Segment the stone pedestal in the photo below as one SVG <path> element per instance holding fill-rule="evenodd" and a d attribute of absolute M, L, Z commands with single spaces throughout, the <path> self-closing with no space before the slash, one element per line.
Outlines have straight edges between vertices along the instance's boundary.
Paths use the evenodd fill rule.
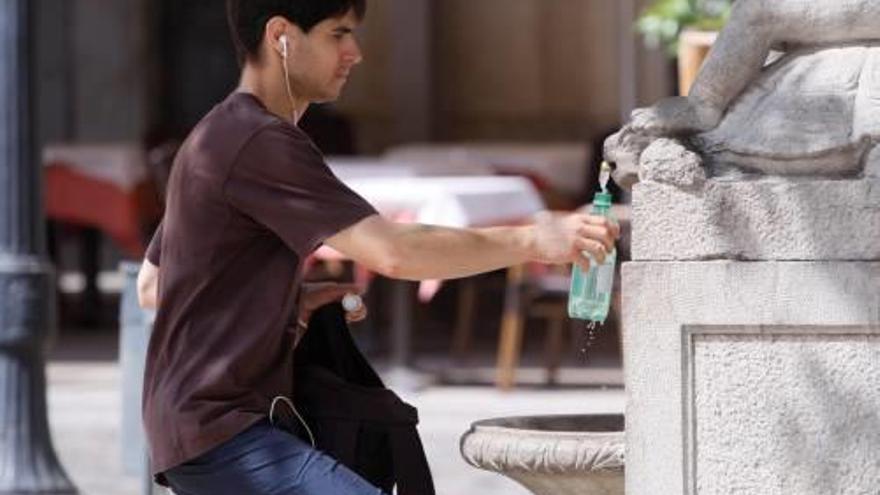
<path fill-rule="evenodd" d="M 731 259 L 752 261 L 771 260 L 821 260 L 825 261 L 880 260 L 880 179 L 834 180 L 788 180 L 777 177 L 744 181 L 709 180 L 692 190 L 657 182 L 643 182 L 634 187 L 632 259 L 659 261 Z"/>
<path fill-rule="evenodd" d="M 880 183 L 874 178 L 848 180 L 764 179 L 725 183 L 715 180 L 696 181 L 691 188 L 646 179 L 634 189 L 633 262 L 623 266 L 624 362 L 628 400 L 626 416 L 627 494 L 782 494 L 876 493 L 880 470 L 880 245 Z"/>

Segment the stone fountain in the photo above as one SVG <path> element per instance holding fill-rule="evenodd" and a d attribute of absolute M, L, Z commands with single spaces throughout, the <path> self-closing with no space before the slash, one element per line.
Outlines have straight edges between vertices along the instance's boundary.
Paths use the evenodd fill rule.
<path fill-rule="evenodd" d="M 621 495 L 624 491 L 624 439 L 622 415 L 584 415 L 580 416 L 541 416 L 502 418 L 476 422 L 462 438 L 461 451 L 466 461 L 476 467 L 503 474 L 515 480 L 537 495 Z"/>
<path fill-rule="evenodd" d="M 880 148 L 880 2 L 873 0 L 739 0 L 688 97 L 668 99 L 634 113 L 632 121 L 606 142 L 605 157 L 617 163 L 617 182 L 632 186 L 632 261 L 623 266 L 624 364 L 626 390 L 626 493 L 633 495 L 678 494 L 784 494 L 879 493 L 880 463 Z M 584 467 L 547 456 L 545 464 L 502 463 L 522 441 L 516 434 L 506 434 L 507 444 L 485 448 L 478 465 L 498 469 L 519 480 L 522 471 L 539 472 L 546 478 L 534 493 L 595 493 L 586 486 L 575 492 L 544 488 L 558 480 L 560 488 L 573 470 L 584 472 Z M 544 451 L 556 440 L 536 435 L 534 451 Z M 532 426 L 508 422 L 505 426 L 527 435 Z M 590 425 L 573 427 L 589 437 Z"/>
<path fill-rule="evenodd" d="M 641 179 L 633 189 L 633 261 L 623 268 L 625 385 L 627 389 L 627 494 L 784 494 L 877 493 L 880 476 L 880 180 L 880 28 L 880 1 L 778 0 L 771 2 L 740 0 L 688 98 L 669 99 L 634 114 L 632 122 L 606 143 L 606 154 L 622 165 L 619 175 Z"/>

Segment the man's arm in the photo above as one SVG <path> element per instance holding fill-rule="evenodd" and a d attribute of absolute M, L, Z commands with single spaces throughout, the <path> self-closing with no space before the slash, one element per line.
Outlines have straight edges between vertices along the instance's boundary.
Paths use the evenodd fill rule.
<path fill-rule="evenodd" d="M 476 229 L 460 229 L 392 222 L 377 215 L 371 216 L 328 239 L 327 244 L 370 269 L 391 278 L 414 280 L 459 278 L 530 261 L 559 264 L 574 262 L 586 268 L 590 263 L 581 253 L 585 251 L 601 262 L 614 245 L 614 241 L 619 234 L 617 226 L 602 217 L 580 214 L 560 215 L 542 214 L 533 225 Z"/>
<path fill-rule="evenodd" d="M 157 296 L 158 288 L 158 278 L 159 268 L 145 258 L 137 276 L 137 292 L 139 305 L 144 309 L 156 310 L 158 306 Z"/>

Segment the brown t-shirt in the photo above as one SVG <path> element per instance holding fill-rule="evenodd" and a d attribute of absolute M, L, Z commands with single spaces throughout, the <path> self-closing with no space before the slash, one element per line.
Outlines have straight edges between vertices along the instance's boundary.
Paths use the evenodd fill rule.
<path fill-rule="evenodd" d="M 273 396 L 292 394 L 292 338 L 303 260 L 327 238 L 377 211 L 333 176 L 316 147 L 302 131 L 268 112 L 255 96 L 235 92 L 203 118 L 184 143 L 176 159 L 169 183 L 165 216 L 148 249 L 147 258 L 159 267 L 159 307 L 148 350 L 143 396 L 143 415 L 155 474 L 192 459 L 227 440 L 266 416 Z"/>

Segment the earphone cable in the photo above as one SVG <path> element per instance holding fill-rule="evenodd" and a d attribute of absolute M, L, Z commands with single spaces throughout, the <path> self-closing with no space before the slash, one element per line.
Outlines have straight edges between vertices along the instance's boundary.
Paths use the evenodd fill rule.
<path fill-rule="evenodd" d="M 311 430 L 290 399 L 283 395 L 279 395 L 274 397 L 270 405 L 269 416 L 270 423 L 274 426 L 274 416 L 275 408 L 278 402 L 281 401 L 288 405 L 291 410 L 303 426 L 305 429 L 313 448 L 317 448 L 315 438 Z"/>
<path fill-rule="evenodd" d="M 291 87 L 290 82 L 290 78 L 288 68 L 287 58 L 286 51 L 286 44 L 285 47 L 285 52 L 282 56 L 282 60 L 284 72 L 284 80 L 285 86 L 291 109 L 291 116 L 293 124 L 296 125 L 298 121 Z"/>

